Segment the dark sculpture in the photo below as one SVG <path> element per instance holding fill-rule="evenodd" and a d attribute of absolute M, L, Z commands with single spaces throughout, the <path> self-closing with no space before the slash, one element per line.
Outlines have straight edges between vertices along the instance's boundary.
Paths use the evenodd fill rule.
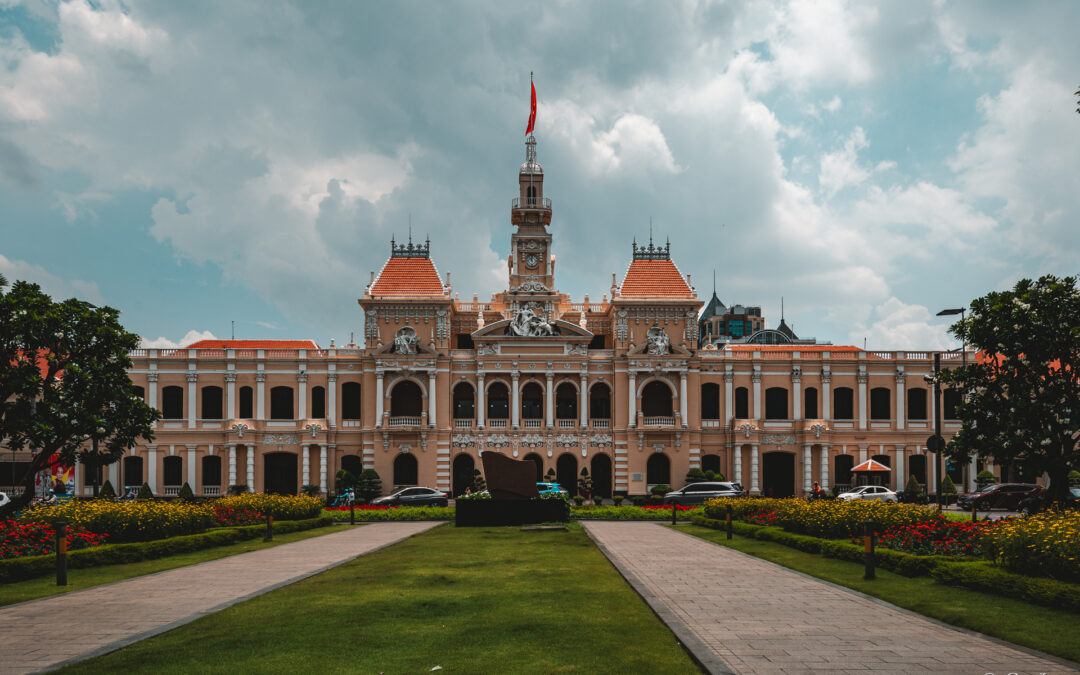
<path fill-rule="evenodd" d="M 538 490 L 535 479 L 536 473 L 536 464 L 529 460 L 516 460 L 496 452 L 487 451 L 481 455 L 487 487 L 493 499 L 528 499 L 538 497 Z"/>

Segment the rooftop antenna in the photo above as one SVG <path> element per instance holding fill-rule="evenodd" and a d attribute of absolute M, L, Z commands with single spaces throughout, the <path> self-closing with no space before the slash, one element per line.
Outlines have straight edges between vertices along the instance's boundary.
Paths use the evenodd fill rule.
<path fill-rule="evenodd" d="M 781 300 L 781 320 L 783 323 L 784 319 L 784 298 L 782 295 Z"/>
<path fill-rule="evenodd" d="M 235 341 L 235 320 L 231 320 L 231 339 Z"/>

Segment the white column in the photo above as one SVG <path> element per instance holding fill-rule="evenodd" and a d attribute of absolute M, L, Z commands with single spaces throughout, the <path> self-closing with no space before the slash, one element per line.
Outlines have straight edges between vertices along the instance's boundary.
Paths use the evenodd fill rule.
<path fill-rule="evenodd" d="M 197 491 L 196 456 L 197 445 L 187 445 L 187 483 L 193 491 Z"/>
<path fill-rule="evenodd" d="M 976 482 L 977 472 L 977 456 L 973 455 L 972 456 L 969 461 L 968 491 L 973 493 L 977 488 Z"/>
<path fill-rule="evenodd" d="M 554 373 L 548 371 L 546 375 L 545 402 L 545 421 L 547 428 L 551 429 L 554 425 L 554 392 L 553 381 Z"/>
<path fill-rule="evenodd" d="M 147 377 L 148 379 L 148 405 L 152 408 L 157 408 L 158 392 L 158 373 L 149 373 Z"/>
<path fill-rule="evenodd" d="M 197 374 L 192 372 L 187 374 L 188 390 L 188 400 L 187 404 L 188 410 L 187 419 L 188 417 L 188 428 L 196 428 L 197 394 L 196 388 L 197 384 Z"/>
<path fill-rule="evenodd" d="M 742 446 L 735 443 L 733 451 L 733 461 L 732 463 L 734 476 L 730 478 L 735 482 L 742 484 L 743 480 L 742 471 Z"/>
<path fill-rule="evenodd" d="M 236 410 L 235 404 L 236 384 L 236 373 L 228 373 L 225 375 L 226 383 L 226 419 L 234 419 Z"/>
<path fill-rule="evenodd" d="M 250 444 L 246 446 L 247 448 L 247 456 L 246 477 L 248 490 L 254 492 L 255 478 L 254 468 L 255 466 L 255 453 L 256 449 L 254 445 Z"/>
<path fill-rule="evenodd" d="M 436 393 L 436 370 L 432 369 L 428 374 L 428 423 L 431 428 L 437 427 L 437 405 L 438 397 Z"/>
<path fill-rule="evenodd" d="M 486 406 L 485 375 L 479 372 L 477 383 L 477 404 L 475 414 L 478 428 L 482 429 L 485 425 Z"/>
<path fill-rule="evenodd" d="M 514 429 L 519 427 L 520 414 L 519 403 L 520 398 L 519 391 L 519 373 L 515 370 L 512 375 L 511 398 L 511 422 Z"/>
<path fill-rule="evenodd" d="M 261 372 L 256 373 L 257 392 L 256 396 L 257 400 L 257 415 L 256 419 L 262 420 L 266 419 L 265 410 L 265 373 Z"/>
<path fill-rule="evenodd" d="M 792 380 L 793 390 L 793 412 L 792 419 L 798 421 L 803 419 L 803 410 L 801 390 L 801 376 L 793 374 Z"/>
<path fill-rule="evenodd" d="M 822 388 L 822 398 L 821 402 L 822 408 L 822 419 L 827 420 L 832 420 L 830 381 L 831 377 L 828 371 L 823 371 L 821 380 Z"/>
<path fill-rule="evenodd" d="M 384 374 L 381 372 L 376 372 L 376 419 L 375 428 L 381 428 L 383 422 L 384 406 Z"/>
<path fill-rule="evenodd" d="M 589 415 L 588 406 L 588 398 L 587 375 L 583 372 L 580 377 L 579 398 L 579 407 L 580 427 L 583 429 L 588 426 Z"/>
<path fill-rule="evenodd" d="M 320 444 L 320 488 L 323 493 L 327 493 L 328 477 L 327 454 L 327 446 L 324 444 Z"/>
<path fill-rule="evenodd" d="M 302 371 L 297 375 L 298 387 L 298 405 L 296 419 L 303 420 L 309 417 L 307 410 L 307 373 Z"/>
<path fill-rule="evenodd" d="M 899 370 L 895 378 L 896 384 L 895 388 L 896 404 L 895 408 L 896 412 L 896 429 L 901 430 L 905 429 L 906 415 L 905 380 L 904 373 Z"/>
<path fill-rule="evenodd" d="M 329 427 L 336 427 L 336 395 L 337 389 L 336 384 L 337 376 L 332 374 L 328 376 L 328 383 L 327 387 L 328 403 L 327 414 Z"/>
<path fill-rule="evenodd" d="M 230 444 L 227 446 L 228 450 L 228 486 L 237 485 L 236 444 Z"/>
<path fill-rule="evenodd" d="M 829 462 L 830 448 L 826 445 L 821 445 L 820 468 L 820 483 L 823 490 L 827 490 L 829 487 Z"/>
<path fill-rule="evenodd" d="M 808 493 L 812 488 L 812 446 L 806 443 L 803 450 L 803 467 L 804 489 Z"/>
<path fill-rule="evenodd" d="M 636 372 L 630 370 L 629 374 L 628 408 L 628 412 L 629 416 L 628 421 L 628 427 L 632 428 L 636 426 Z"/>
<path fill-rule="evenodd" d="M 311 484 L 310 481 L 310 447 L 306 445 L 301 445 L 302 459 L 302 486 Z"/>
<path fill-rule="evenodd" d="M 158 491 L 157 477 L 156 446 L 147 446 L 147 483 L 154 494 L 157 495 Z"/>
<path fill-rule="evenodd" d="M 902 445 L 895 446 L 894 477 L 895 475 L 894 484 L 895 482 L 894 490 L 899 491 L 903 490 L 906 484 L 905 465 L 905 452 L 906 446 Z"/>
<path fill-rule="evenodd" d="M 680 372 L 680 405 L 681 423 L 683 427 L 687 427 L 688 423 L 688 407 L 687 384 L 687 372 Z"/>
<path fill-rule="evenodd" d="M 734 376 L 733 372 L 725 372 L 724 376 L 725 386 L 725 408 L 724 427 L 731 423 L 733 415 L 733 384 Z"/>
<path fill-rule="evenodd" d="M 859 464 L 866 462 L 867 458 L 867 450 L 868 446 L 865 444 L 859 444 Z"/>
<path fill-rule="evenodd" d="M 859 429 L 867 429 L 867 388 L 868 376 L 864 371 L 857 374 L 858 388 L 858 407 Z"/>
<path fill-rule="evenodd" d="M 752 374 L 753 388 L 753 397 L 752 404 L 753 408 L 750 412 L 750 419 L 758 419 L 763 417 L 763 411 L 761 385 L 761 372 L 755 372 Z"/>
<path fill-rule="evenodd" d="M 759 481 L 759 446 L 756 444 L 751 444 L 751 485 L 750 492 L 754 494 L 760 494 Z"/>
<path fill-rule="evenodd" d="M 119 483 L 120 476 L 119 473 L 119 460 L 110 465 L 108 474 L 110 482 L 114 486 L 114 490 L 118 494 L 122 494 L 122 487 Z"/>

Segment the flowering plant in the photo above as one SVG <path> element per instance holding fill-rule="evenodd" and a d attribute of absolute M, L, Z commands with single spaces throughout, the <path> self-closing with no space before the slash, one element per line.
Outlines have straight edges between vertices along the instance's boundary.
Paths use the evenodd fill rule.
<path fill-rule="evenodd" d="M 928 521 L 890 528 L 879 534 L 879 545 L 884 548 L 920 555 L 977 556 L 982 554 L 982 542 L 987 535 L 993 532 L 998 523 L 989 521 L 979 522 L 965 522 L 949 521 L 940 515 Z"/>
<path fill-rule="evenodd" d="M 50 554 L 55 551 L 56 530 L 52 525 L 43 523 L 23 523 L 12 521 L 0 521 L 0 559 Z M 69 550 L 98 546 L 104 543 L 108 535 L 89 532 L 80 528 L 69 528 L 66 536 Z"/>

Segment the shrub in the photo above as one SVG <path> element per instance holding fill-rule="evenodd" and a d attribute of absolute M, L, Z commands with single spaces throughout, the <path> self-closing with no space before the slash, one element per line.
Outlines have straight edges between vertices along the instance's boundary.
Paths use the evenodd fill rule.
<path fill-rule="evenodd" d="M 950 521 L 941 516 L 928 521 L 890 528 L 879 534 L 880 547 L 920 555 L 977 556 L 982 554 L 981 541 L 998 524 L 990 521 L 977 522 L 957 521 Z"/>
<path fill-rule="evenodd" d="M 487 489 L 485 481 L 479 469 L 473 469 L 472 478 L 470 488 L 473 493 L 482 492 Z"/>
<path fill-rule="evenodd" d="M 922 485 L 918 481 L 914 474 L 912 474 L 905 485 L 904 490 L 905 499 L 906 498 L 914 500 L 923 495 Z"/>
<path fill-rule="evenodd" d="M 138 493 L 137 498 L 141 500 L 154 499 L 154 495 L 153 492 L 147 483 L 144 482 L 141 487 Z"/>
<path fill-rule="evenodd" d="M 28 523 L 21 523 L 13 521 L 0 521 L 0 559 L 6 559 L 55 553 L 56 529 L 50 524 L 38 522 Z M 68 527 L 66 537 L 69 550 L 73 550 L 100 545 L 104 543 L 108 535 L 89 532 L 82 528 Z"/>
<path fill-rule="evenodd" d="M 1009 572 L 985 563 L 956 563 L 944 562 L 935 566 L 930 573 L 937 583 L 953 586 L 958 586 L 1019 599 L 1057 609 L 1063 609 L 1080 613 L 1080 585 L 1049 579 L 1042 579 Z"/>
<path fill-rule="evenodd" d="M 1080 486 L 1080 471 L 1072 470 L 1067 476 L 1067 481 L 1068 485 L 1075 487 Z"/>
<path fill-rule="evenodd" d="M 247 485 L 243 484 L 236 485 L 232 485 L 228 486 L 227 490 L 227 494 L 233 496 L 246 494 L 250 492 Z"/>
<path fill-rule="evenodd" d="M 685 479 L 685 483 L 695 483 L 709 480 L 705 472 L 704 472 L 699 468 L 692 468 L 687 472 Z"/>
<path fill-rule="evenodd" d="M 146 541 L 200 532 L 214 526 L 214 512 L 210 506 L 173 501 L 137 501 L 115 502 L 103 500 L 79 501 L 74 500 L 60 504 L 32 507 L 23 511 L 18 517 L 19 522 L 30 523 L 34 522 L 54 524 L 58 521 L 66 521 L 72 527 L 109 535 L 112 542 L 125 542 Z"/>
<path fill-rule="evenodd" d="M 114 499 L 116 496 L 115 490 L 109 480 L 105 480 L 98 493 L 99 498 L 106 499 Z"/>
<path fill-rule="evenodd" d="M 612 497 L 615 507 L 620 507 L 624 499 L 624 495 L 617 494 Z"/>
<path fill-rule="evenodd" d="M 181 501 L 188 502 L 195 502 L 195 496 L 189 484 L 186 481 L 182 486 L 178 493 L 178 497 Z"/>
<path fill-rule="evenodd" d="M 1009 571 L 1038 576 L 1045 576 L 1068 581 L 1080 581 L 1080 512 L 1072 511 L 1061 512 L 1048 511 L 1038 515 L 1001 521 L 998 525 L 985 536 L 982 543 L 985 555 Z"/>
<path fill-rule="evenodd" d="M 317 497 L 321 495 L 322 493 L 321 487 L 318 485 L 304 485 L 301 489 L 302 494 L 309 496 Z"/>
<path fill-rule="evenodd" d="M 358 478 L 350 471 L 343 469 L 339 469 L 335 475 L 335 491 L 339 493 L 349 488 L 356 488 L 358 483 Z"/>
<path fill-rule="evenodd" d="M 592 477 L 589 474 L 587 467 L 583 467 L 580 474 L 581 477 L 578 480 L 578 488 L 580 493 L 586 498 L 590 496 L 592 492 L 594 484 Z"/>
<path fill-rule="evenodd" d="M 650 490 L 651 495 L 657 495 L 662 496 L 673 490 L 667 485 L 654 485 Z"/>
<path fill-rule="evenodd" d="M 545 482 L 553 483 L 557 482 L 557 476 L 556 472 L 554 468 L 549 468 L 545 474 Z"/>
<path fill-rule="evenodd" d="M 671 520 L 671 506 L 646 506 L 642 507 L 628 506 L 623 507 L 584 505 L 579 505 L 571 508 L 571 515 L 574 519 L 597 520 L 651 520 L 660 521 Z M 677 513 L 680 518 L 686 518 L 695 513 L 701 513 L 701 507 L 677 506 Z"/>
<path fill-rule="evenodd" d="M 354 514 L 356 521 L 365 522 L 402 521 L 454 520 L 456 511 L 455 507 L 409 507 L 405 508 L 393 506 L 371 505 L 356 505 Z M 350 510 L 346 507 L 334 507 L 323 512 L 338 522 L 348 522 L 350 518 Z"/>
<path fill-rule="evenodd" d="M 356 492 L 359 497 L 365 502 L 369 502 L 382 494 L 382 485 L 380 475 L 373 469 L 364 469 L 357 479 Z"/>
<path fill-rule="evenodd" d="M 861 535 L 863 522 L 870 521 L 876 524 L 878 531 L 883 531 L 889 528 L 931 520 L 937 516 L 936 511 L 930 507 L 902 504 L 891 504 L 876 500 L 854 501 L 763 498 L 748 499 L 728 498 L 706 500 L 705 513 L 710 518 L 722 520 L 726 517 L 726 506 L 731 505 L 734 519 L 746 520 L 750 517 L 764 517 L 758 514 L 772 513 L 774 524 L 790 532 L 828 538 L 847 538 L 853 535 Z"/>
<path fill-rule="evenodd" d="M 580 506 L 584 505 L 585 497 L 581 495 L 576 495 L 572 497 L 572 498 L 575 505 Z"/>
<path fill-rule="evenodd" d="M 958 492 L 950 476 L 947 473 L 941 483 L 941 489 L 942 495 L 954 495 Z"/>
<path fill-rule="evenodd" d="M 986 486 L 997 482 L 997 476 L 991 471 L 983 469 L 985 470 L 979 472 L 976 477 L 976 484 L 980 489 Z"/>
<path fill-rule="evenodd" d="M 320 514 L 324 506 L 323 500 L 317 497 L 305 496 L 290 496 L 262 493 L 250 493 L 242 495 L 226 497 L 216 501 L 214 506 L 228 507 L 256 512 L 264 516 L 271 515 L 278 520 L 297 520 L 313 518 Z"/>

